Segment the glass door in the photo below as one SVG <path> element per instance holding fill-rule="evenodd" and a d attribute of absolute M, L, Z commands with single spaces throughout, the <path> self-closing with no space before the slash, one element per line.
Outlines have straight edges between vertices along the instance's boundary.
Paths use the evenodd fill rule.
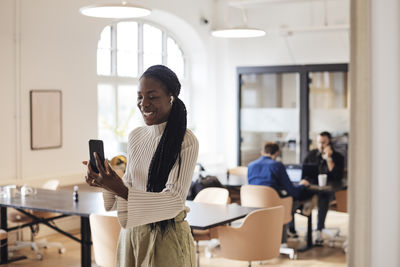
<path fill-rule="evenodd" d="M 281 154 L 280 159 L 284 164 L 295 163 L 299 162 L 300 158 L 299 141 L 299 102 L 300 92 L 299 73 L 262 73 L 260 74 L 242 74 L 240 82 L 241 86 L 240 105 L 240 159 L 241 165 L 247 166 L 249 162 L 253 161 L 259 157 L 264 143 L 269 141 L 278 143 L 281 149 Z"/>

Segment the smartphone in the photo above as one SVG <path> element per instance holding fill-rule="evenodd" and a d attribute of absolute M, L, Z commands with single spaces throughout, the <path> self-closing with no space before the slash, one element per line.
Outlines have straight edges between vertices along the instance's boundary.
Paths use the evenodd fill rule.
<path fill-rule="evenodd" d="M 94 155 L 94 152 L 98 152 L 97 153 L 100 159 L 101 163 L 104 169 L 104 161 L 105 159 L 104 154 L 104 150 L 103 141 L 101 140 L 100 140 L 93 139 L 89 140 L 89 145 L 90 161 L 91 169 L 97 173 L 99 173 L 99 171 L 97 167 L 96 162 Z"/>

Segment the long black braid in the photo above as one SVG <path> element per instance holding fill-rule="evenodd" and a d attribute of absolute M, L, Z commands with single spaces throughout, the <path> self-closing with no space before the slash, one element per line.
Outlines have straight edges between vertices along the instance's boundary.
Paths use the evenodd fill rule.
<path fill-rule="evenodd" d="M 181 85 L 175 73 L 165 66 L 161 65 L 150 66 L 140 77 L 152 78 L 160 81 L 173 96 L 174 98 L 170 114 L 166 126 L 156 150 L 151 161 L 148 173 L 147 192 L 161 192 L 165 187 L 170 172 L 178 158 L 178 175 L 177 179 L 179 178 L 181 166 L 181 159 L 180 152 L 187 125 L 187 113 L 185 105 L 178 97 L 180 91 Z M 168 225 L 175 227 L 174 219 L 170 219 L 150 224 L 151 230 L 153 230 L 158 226 L 160 227 L 161 233 L 164 233 Z"/>

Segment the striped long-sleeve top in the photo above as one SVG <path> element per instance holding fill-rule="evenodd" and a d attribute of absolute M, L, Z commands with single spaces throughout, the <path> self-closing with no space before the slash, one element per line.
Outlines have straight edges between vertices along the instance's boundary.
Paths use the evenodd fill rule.
<path fill-rule="evenodd" d="M 156 150 L 167 122 L 158 125 L 146 126 L 137 128 L 130 133 L 128 143 L 128 155 L 126 171 L 123 180 L 129 191 L 127 200 L 113 194 L 105 190 L 103 192 L 104 203 L 106 211 L 113 210 L 117 210 L 119 222 L 123 228 L 128 228 L 173 218 L 185 209 L 185 201 L 191 182 L 198 154 L 198 141 L 194 134 L 188 129 L 185 134 L 181 150 L 181 168 L 179 178 L 177 177 L 179 168 L 177 160 L 170 173 L 164 189 L 160 192 L 146 192 L 146 188 L 148 179 L 148 172 L 151 160 Z"/>

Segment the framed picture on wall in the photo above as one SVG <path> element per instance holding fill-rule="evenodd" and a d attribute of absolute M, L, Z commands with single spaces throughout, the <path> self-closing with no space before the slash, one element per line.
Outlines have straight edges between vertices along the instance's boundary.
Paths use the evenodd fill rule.
<path fill-rule="evenodd" d="M 61 90 L 30 90 L 30 120 L 31 142 L 31 149 L 36 150 L 54 148 L 60 148 L 62 145 L 62 94 Z"/>

